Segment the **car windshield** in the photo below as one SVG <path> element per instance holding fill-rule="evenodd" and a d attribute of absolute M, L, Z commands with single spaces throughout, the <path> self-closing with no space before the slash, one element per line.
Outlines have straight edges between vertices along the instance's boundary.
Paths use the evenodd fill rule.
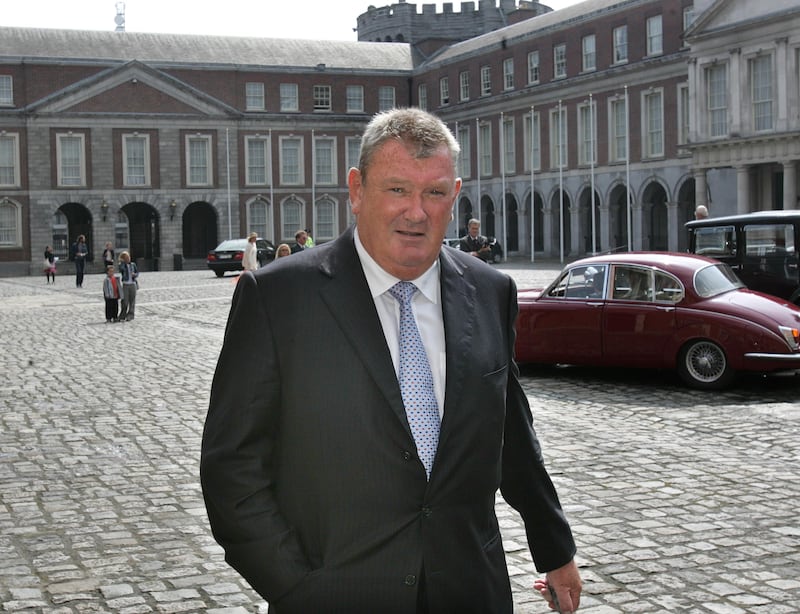
<path fill-rule="evenodd" d="M 715 265 L 708 266 L 700 270 L 695 273 L 694 284 L 696 292 L 703 298 L 708 298 L 714 296 L 733 290 L 746 287 L 727 264 L 720 263 Z"/>
<path fill-rule="evenodd" d="M 247 241 L 246 239 L 237 239 L 235 240 L 227 240 L 222 242 L 216 249 L 216 251 L 242 250 L 246 247 Z"/>

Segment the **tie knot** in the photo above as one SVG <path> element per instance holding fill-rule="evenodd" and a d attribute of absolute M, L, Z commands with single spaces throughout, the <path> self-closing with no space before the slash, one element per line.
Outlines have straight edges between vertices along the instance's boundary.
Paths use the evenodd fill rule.
<path fill-rule="evenodd" d="M 388 290 L 390 294 L 403 305 L 409 305 L 413 296 L 418 289 L 413 283 L 406 281 L 400 281 Z"/>

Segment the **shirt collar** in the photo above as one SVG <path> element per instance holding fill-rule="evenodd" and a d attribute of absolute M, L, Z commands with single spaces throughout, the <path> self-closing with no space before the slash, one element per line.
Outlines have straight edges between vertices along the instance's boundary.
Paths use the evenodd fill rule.
<path fill-rule="evenodd" d="M 385 271 L 371 256 L 364 247 L 359 238 L 358 228 L 356 227 L 354 233 L 354 243 L 373 299 L 383 294 L 401 280 Z M 433 303 L 438 305 L 439 299 L 439 259 L 437 258 L 430 268 L 417 278 L 410 281 L 416 285 L 420 293 Z"/>

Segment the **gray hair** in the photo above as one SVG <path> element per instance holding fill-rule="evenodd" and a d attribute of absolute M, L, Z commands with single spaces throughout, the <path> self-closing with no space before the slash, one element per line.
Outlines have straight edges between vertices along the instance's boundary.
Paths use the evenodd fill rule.
<path fill-rule="evenodd" d="M 362 181 L 366 181 L 367 170 L 376 151 L 386 142 L 393 139 L 401 142 L 413 148 L 413 154 L 416 159 L 422 159 L 430 157 L 443 145 L 447 147 L 452 159 L 455 172 L 460 152 L 460 146 L 450 130 L 441 120 L 432 114 L 417 108 L 403 108 L 385 111 L 375 115 L 367 126 L 362 138 L 359 165 Z"/>

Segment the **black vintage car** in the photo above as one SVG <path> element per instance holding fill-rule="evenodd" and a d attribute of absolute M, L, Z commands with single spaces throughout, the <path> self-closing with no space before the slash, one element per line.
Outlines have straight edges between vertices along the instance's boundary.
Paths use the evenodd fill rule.
<path fill-rule="evenodd" d="M 225 272 L 243 270 L 242 264 L 245 250 L 248 241 L 245 237 L 241 239 L 230 239 L 222 242 L 215 249 L 208 252 L 207 265 L 218 277 L 224 276 Z M 261 238 L 257 238 L 256 242 L 258 265 L 262 266 L 275 259 L 275 246 L 268 240 Z"/>

